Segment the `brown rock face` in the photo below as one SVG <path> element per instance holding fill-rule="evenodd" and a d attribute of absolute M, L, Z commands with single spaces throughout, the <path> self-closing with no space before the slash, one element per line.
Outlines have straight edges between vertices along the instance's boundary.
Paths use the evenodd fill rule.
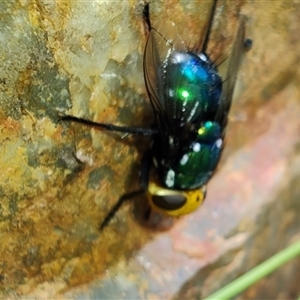
<path fill-rule="evenodd" d="M 275 1 L 219 0 L 208 51 L 211 56 L 221 62 L 229 56 L 240 13 L 246 15 L 246 35 L 253 39 L 253 47 L 244 57 L 237 82 L 227 132 L 226 147 L 217 172 L 208 185 L 208 195 L 203 206 L 196 212 L 173 222 L 171 227 L 167 220 L 154 219 L 153 224 L 169 230 L 162 231 L 144 226 L 142 212 L 146 197 L 141 197 L 123 206 L 106 229 L 100 234 L 97 227 L 121 195 L 137 188 L 139 160 L 150 144 L 151 139 L 96 130 L 76 124 L 60 122 L 58 117 L 59 113 L 67 113 L 97 121 L 137 127 L 151 127 L 153 115 L 146 93 L 142 64 L 146 35 L 142 20 L 143 4 L 138 1 L 23 1 L 3 1 L 0 5 L 1 40 L 0 55 L 0 150 L 0 298 L 34 297 L 38 298 L 159 299 L 197 299 L 204 297 L 233 280 L 299 238 L 300 188 L 300 104 L 299 99 L 300 5 L 298 1 Z M 150 3 L 152 21 L 167 38 L 168 32 L 164 32 L 164 23 L 171 22 L 190 47 L 200 42 L 211 6 L 211 1 L 154 1 Z M 299 293 L 299 259 L 288 264 L 240 295 L 239 299 L 294 299 Z M 225 80 L 227 60 L 218 67 Z"/>

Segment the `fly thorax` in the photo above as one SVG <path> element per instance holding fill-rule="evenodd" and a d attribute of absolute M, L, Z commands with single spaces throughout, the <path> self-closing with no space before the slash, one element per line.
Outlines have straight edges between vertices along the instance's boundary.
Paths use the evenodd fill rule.
<path fill-rule="evenodd" d="M 187 122 L 192 122 L 198 119 L 205 119 L 215 114 L 220 104 L 220 97 L 222 89 L 222 80 L 213 64 L 206 55 L 202 54 L 200 56 L 192 52 L 174 51 L 169 56 L 163 67 L 166 75 L 163 80 L 164 96 L 164 100 L 166 98 L 168 119 L 172 119 L 172 117 L 180 116 Z"/>

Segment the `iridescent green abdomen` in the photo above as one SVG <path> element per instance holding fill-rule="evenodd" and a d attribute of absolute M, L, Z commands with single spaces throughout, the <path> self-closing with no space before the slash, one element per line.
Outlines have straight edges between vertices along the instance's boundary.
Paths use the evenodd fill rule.
<path fill-rule="evenodd" d="M 181 152 L 181 156 L 176 159 L 170 160 L 168 164 L 160 165 L 160 171 L 164 180 L 164 185 L 170 188 L 186 190 L 189 189 L 194 189 L 202 186 L 208 182 L 214 171 L 217 165 L 221 155 L 223 142 L 221 133 L 221 129 L 218 123 L 209 121 L 203 123 L 201 127 L 198 128 L 197 132 L 197 136 L 186 148 L 184 152 Z"/>
<path fill-rule="evenodd" d="M 197 131 L 199 132 L 196 140 L 191 143 L 189 151 L 183 154 L 178 164 L 173 166 L 175 175 L 174 182 L 174 186 L 179 189 L 193 189 L 201 186 L 207 183 L 216 167 L 220 158 L 223 142 L 221 136 L 220 126 L 214 122 L 207 122 Z"/>

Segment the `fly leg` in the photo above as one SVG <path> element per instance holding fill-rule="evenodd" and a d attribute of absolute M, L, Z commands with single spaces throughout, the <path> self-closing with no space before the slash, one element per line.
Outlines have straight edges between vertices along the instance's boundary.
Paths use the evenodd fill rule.
<path fill-rule="evenodd" d="M 130 193 L 124 194 L 124 195 L 120 197 L 118 201 L 107 215 L 101 224 L 99 228 L 100 232 L 104 229 L 115 215 L 120 208 L 126 201 L 130 200 L 139 195 L 143 194 L 146 191 L 143 189 L 139 189 L 141 190 L 137 190 Z"/>
<path fill-rule="evenodd" d="M 137 196 L 143 194 L 147 191 L 149 180 L 149 173 L 151 165 L 151 154 L 149 149 L 143 156 L 142 161 L 141 159 L 140 180 L 140 189 L 129 193 L 125 194 L 119 198 L 118 202 L 116 203 L 107 215 L 101 224 L 99 228 L 100 232 L 105 228 L 118 211 L 123 204 L 129 200 L 131 200 Z"/>
<path fill-rule="evenodd" d="M 140 128 L 125 126 L 120 126 L 112 124 L 96 122 L 86 119 L 70 115 L 59 115 L 59 119 L 60 121 L 64 121 L 78 123 L 95 128 L 100 129 L 108 130 L 109 131 L 125 133 L 134 134 L 145 136 L 152 136 L 158 134 L 158 132 L 156 129 L 146 128 Z"/>

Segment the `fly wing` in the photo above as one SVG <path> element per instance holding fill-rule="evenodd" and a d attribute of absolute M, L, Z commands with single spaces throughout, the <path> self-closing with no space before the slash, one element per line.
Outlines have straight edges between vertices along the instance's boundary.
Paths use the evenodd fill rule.
<path fill-rule="evenodd" d="M 144 76 L 147 90 L 156 119 L 158 126 L 164 131 L 170 133 L 170 132 L 174 126 L 173 120 L 176 115 L 177 107 L 172 107 L 171 100 L 166 95 L 166 90 L 167 86 L 166 81 L 166 67 L 168 64 L 168 59 L 173 51 L 181 51 L 186 52 L 187 50 L 185 43 L 179 34 L 176 26 L 167 20 L 156 20 L 154 28 L 152 26 L 149 18 L 148 11 L 146 11 L 146 21 L 149 31 L 149 35 L 146 44 L 144 55 Z M 148 5 L 147 10 L 150 9 Z"/>
<path fill-rule="evenodd" d="M 168 51 L 171 51 L 173 45 L 169 45 L 159 34 L 155 29 L 150 29 L 150 31 L 146 45 L 144 56 L 144 74 L 145 82 L 150 101 L 156 116 L 157 121 L 164 118 L 164 108 L 162 80 L 162 58 L 167 55 Z"/>
<path fill-rule="evenodd" d="M 238 72 L 241 62 L 243 53 L 245 52 L 244 40 L 245 38 L 245 17 L 241 15 L 238 29 L 229 60 L 226 78 L 225 82 L 223 84 L 223 90 L 221 98 L 221 104 L 216 117 L 216 121 L 220 124 L 223 132 L 223 135 L 228 121 L 228 115 L 231 105 L 234 88 Z"/>
<path fill-rule="evenodd" d="M 144 76 L 147 90 L 156 118 L 157 123 L 164 129 L 167 130 L 172 126 L 172 119 L 169 118 L 168 107 L 168 101 L 165 96 L 164 91 L 165 87 L 164 83 L 165 71 L 165 64 L 167 63 L 167 59 L 172 51 L 180 49 L 186 51 L 185 45 L 176 31 L 177 29 L 166 23 L 160 25 L 158 21 L 156 25 L 158 29 L 151 27 L 147 41 L 144 54 Z M 168 31 L 168 41 L 160 32 L 159 28 L 164 28 L 164 31 Z"/>

